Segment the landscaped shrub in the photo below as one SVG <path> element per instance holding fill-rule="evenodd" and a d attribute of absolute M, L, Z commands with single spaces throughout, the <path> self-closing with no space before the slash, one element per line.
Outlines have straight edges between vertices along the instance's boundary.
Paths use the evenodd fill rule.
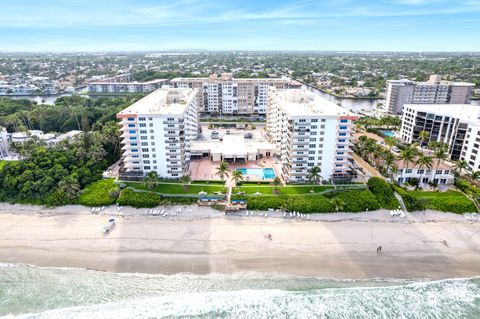
<path fill-rule="evenodd" d="M 163 200 L 166 205 L 171 204 L 178 204 L 189 205 L 197 203 L 198 199 L 199 198 L 193 197 L 182 197 L 179 196 L 175 197 L 162 197 Z"/>
<path fill-rule="evenodd" d="M 425 203 L 416 198 L 412 195 L 410 194 L 404 189 L 396 185 L 392 184 L 392 189 L 398 193 L 402 198 L 408 212 L 425 210 Z"/>
<path fill-rule="evenodd" d="M 162 202 L 162 197 L 158 194 L 151 192 L 136 192 L 127 188 L 122 190 L 118 198 L 117 203 L 123 206 L 131 206 L 137 208 L 149 208 L 157 206 Z"/>
<path fill-rule="evenodd" d="M 342 211 L 347 212 L 360 212 L 370 210 L 368 211 L 376 210 L 381 208 L 381 206 L 374 195 L 368 190 L 352 190 L 348 191 L 344 191 L 338 192 L 333 194 L 333 197 L 339 198 L 344 202 L 344 206 Z"/>
<path fill-rule="evenodd" d="M 90 206 L 106 206 L 111 205 L 115 203 L 119 193 L 119 188 L 115 183 L 113 179 L 102 179 L 93 183 L 86 187 L 82 192 L 78 200 L 81 205 Z"/>
<path fill-rule="evenodd" d="M 378 202 L 383 208 L 392 209 L 397 208 L 399 204 L 395 197 L 392 189 L 388 183 L 384 179 L 377 177 L 373 177 L 368 180 L 367 186 L 368 184 L 369 189 L 375 196 Z"/>
<path fill-rule="evenodd" d="M 326 197 L 322 196 L 310 196 L 306 197 L 296 196 L 290 196 L 284 199 L 283 207 L 290 211 L 298 211 L 304 213 L 319 213 L 334 212 L 335 208 Z"/>
<path fill-rule="evenodd" d="M 455 213 L 460 213 L 475 212 L 477 211 L 475 205 L 465 197 L 463 198 L 437 198 L 433 199 L 428 202 L 428 206 L 436 210 Z"/>

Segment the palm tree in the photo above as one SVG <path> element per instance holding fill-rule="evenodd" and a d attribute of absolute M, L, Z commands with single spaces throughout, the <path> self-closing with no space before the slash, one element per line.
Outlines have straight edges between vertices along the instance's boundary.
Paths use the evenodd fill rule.
<path fill-rule="evenodd" d="M 275 177 L 275 178 L 272 183 L 273 183 L 274 188 L 274 192 L 277 193 L 278 193 L 278 187 L 281 183 L 281 181 L 279 177 Z"/>
<path fill-rule="evenodd" d="M 321 171 L 320 167 L 316 166 L 315 166 L 310 169 L 308 176 L 309 181 L 312 183 L 312 192 L 313 190 L 313 185 L 317 184 L 321 177 L 320 175 Z"/>
<path fill-rule="evenodd" d="M 416 149 L 411 146 L 412 145 L 407 145 L 404 149 L 400 151 L 399 159 L 403 161 L 404 165 L 404 169 L 402 171 L 402 176 L 403 178 L 404 174 L 408 169 L 408 165 L 414 161 L 416 154 Z"/>
<path fill-rule="evenodd" d="M 466 160 L 460 160 L 456 161 L 454 166 L 453 167 L 453 171 L 456 176 L 460 177 L 462 170 L 466 169 L 468 166 L 468 164 Z"/>
<path fill-rule="evenodd" d="M 420 155 L 416 161 L 416 165 L 417 164 L 419 169 L 428 169 L 428 170 L 432 168 L 433 162 L 432 157 L 423 155 Z M 420 176 L 420 183 L 422 183 L 423 172 Z"/>
<path fill-rule="evenodd" d="M 446 149 L 444 145 L 437 145 L 437 147 L 434 152 L 434 156 L 437 161 L 433 178 L 435 181 L 435 178 L 438 168 L 442 162 L 443 163 L 448 157 L 448 154 Z"/>
<path fill-rule="evenodd" d="M 391 153 L 390 152 L 386 152 L 384 156 L 383 160 L 387 174 L 390 174 L 392 169 L 392 167 L 394 167 L 395 160 L 395 156 Z M 391 179 L 391 176 L 390 177 Z"/>
<path fill-rule="evenodd" d="M 147 187 L 147 188 L 152 189 L 158 186 L 160 181 L 160 180 L 156 171 L 150 171 L 144 178 L 142 184 Z"/>
<path fill-rule="evenodd" d="M 421 141 L 421 146 L 423 147 L 424 144 L 426 140 L 428 140 L 430 135 L 428 131 L 422 130 L 423 131 L 419 132 L 418 136 Z"/>
<path fill-rule="evenodd" d="M 241 171 L 237 170 L 234 170 L 232 173 L 232 179 L 234 180 L 235 184 L 236 185 L 237 185 L 239 181 L 243 181 L 244 180 L 244 176 Z"/>
<path fill-rule="evenodd" d="M 480 171 L 474 171 L 470 174 L 470 178 L 474 181 L 475 181 L 480 179 Z"/>
<path fill-rule="evenodd" d="M 183 189 L 185 192 L 188 191 L 190 182 L 191 182 L 191 179 L 189 175 L 183 175 L 181 178 Z"/>
<path fill-rule="evenodd" d="M 330 202 L 334 207 L 336 212 L 342 211 L 344 208 L 346 204 L 343 200 L 337 197 L 333 197 L 330 201 Z"/>
<path fill-rule="evenodd" d="M 388 147 L 388 148 L 390 152 L 391 148 L 393 148 L 396 144 L 397 143 L 395 138 L 388 136 L 390 137 L 385 137 L 384 141 L 385 143 Z"/>
<path fill-rule="evenodd" d="M 81 188 L 81 187 L 78 181 L 78 177 L 75 174 L 64 177 L 58 184 L 58 190 L 64 194 L 70 200 L 74 199 L 77 195 Z"/>
<path fill-rule="evenodd" d="M 225 178 L 228 178 L 229 176 L 229 172 L 228 174 L 229 170 L 230 172 L 228 164 L 225 162 L 221 162 L 219 166 L 216 168 L 216 172 L 215 175 L 218 175 L 223 182 L 225 182 Z"/>

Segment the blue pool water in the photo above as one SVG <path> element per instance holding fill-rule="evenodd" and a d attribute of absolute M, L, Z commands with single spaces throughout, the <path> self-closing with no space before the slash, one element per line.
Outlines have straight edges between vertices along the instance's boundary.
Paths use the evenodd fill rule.
<path fill-rule="evenodd" d="M 239 171 L 244 175 L 254 175 L 262 179 L 274 179 L 276 176 L 274 170 L 271 168 L 241 168 L 236 170 Z"/>
<path fill-rule="evenodd" d="M 382 133 L 386 136 L 390 137 L 394 137 L 395 136 L 395 132 L 393 131 L 382 131 Z"/>

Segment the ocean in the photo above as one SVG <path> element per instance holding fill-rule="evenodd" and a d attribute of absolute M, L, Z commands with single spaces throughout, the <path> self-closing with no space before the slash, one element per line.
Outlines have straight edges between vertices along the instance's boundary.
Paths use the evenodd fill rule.
<path fill-rule="evenodd" d="M 326 279 L 249 273 L 230 275 L 217 274 L 201 275 L 188 274 L 160 275 L 107 273 L 93 270 L 64 268 L 44 268 L 18 264 L 0 264 L 0 318 L 117 318 L 270 318 L 442 318 L 480 318 L 480 278 L 431 281 L 425 280 L 330 280 Z"/>

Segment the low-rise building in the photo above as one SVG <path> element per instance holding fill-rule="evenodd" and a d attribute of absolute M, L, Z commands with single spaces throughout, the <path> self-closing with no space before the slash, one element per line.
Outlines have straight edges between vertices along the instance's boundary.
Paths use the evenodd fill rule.
<path fill-rule="evenodd" d="M 353 113 L 305 89 L 278 90 L 271 87 L 269 94 L 269 104 L 267 119 L 266 131 L 271 143 L 275 144 L 277 154 L 281 161 L 283 180 L 291 182 L 304 182 L 308 180 L 308 174 L 312 167 L 317 166 L 321 169 L 320 175 L 323 180 L 349 180 L 353 177 L 350 160 L 352 156 L 351 143 L 353 123 L 358 117 Z"/>
<path fill-rule="evenodd" d="M 100 81 L 96 81 L 88 83 L 87 87 L 88 93 L 110 93 L 114 94 L 129 93 L 146 93 L 151 92 L 163 85 L 168 84 L 168 80 L 164 79 L 157 79 L 152 81 L 144 82 L 116 82 Z"/>
<path fill-rule="evenodd" d="M 419 165 L 413 164 L 405 165 L 404 162 L 399 160 L 395 162 L 395 166 L 396 166 L 398 170 L 393 176 L 394 181 L 400 184 L 410 182 L 415 178 L 419 184 L 423 184 L 434 183 L 438 185 L 450 185 L 454 183 L 455 177 L 451 167 L 448 163 L 443 162 L 439 162 L 437 159 L 433 159 L 431 168 L 420 167 Z"/>
<path fill-rule="evenodd" d="M 151 171 L 157 172 L 159 176 L 166 178 L 180 178 L 187 172 L 191 156 L 190 150 L 192 141 L 196 139 L 198 132 L 198 120 L 196 98 L 197 91 L 189 89 L 160 88 L 118 113 L 117 117 L 120 121 L 120 128 L 122 141 L 123 161 L 120 175 L 124 177 L 131 176 L 142 176 Z"/>

